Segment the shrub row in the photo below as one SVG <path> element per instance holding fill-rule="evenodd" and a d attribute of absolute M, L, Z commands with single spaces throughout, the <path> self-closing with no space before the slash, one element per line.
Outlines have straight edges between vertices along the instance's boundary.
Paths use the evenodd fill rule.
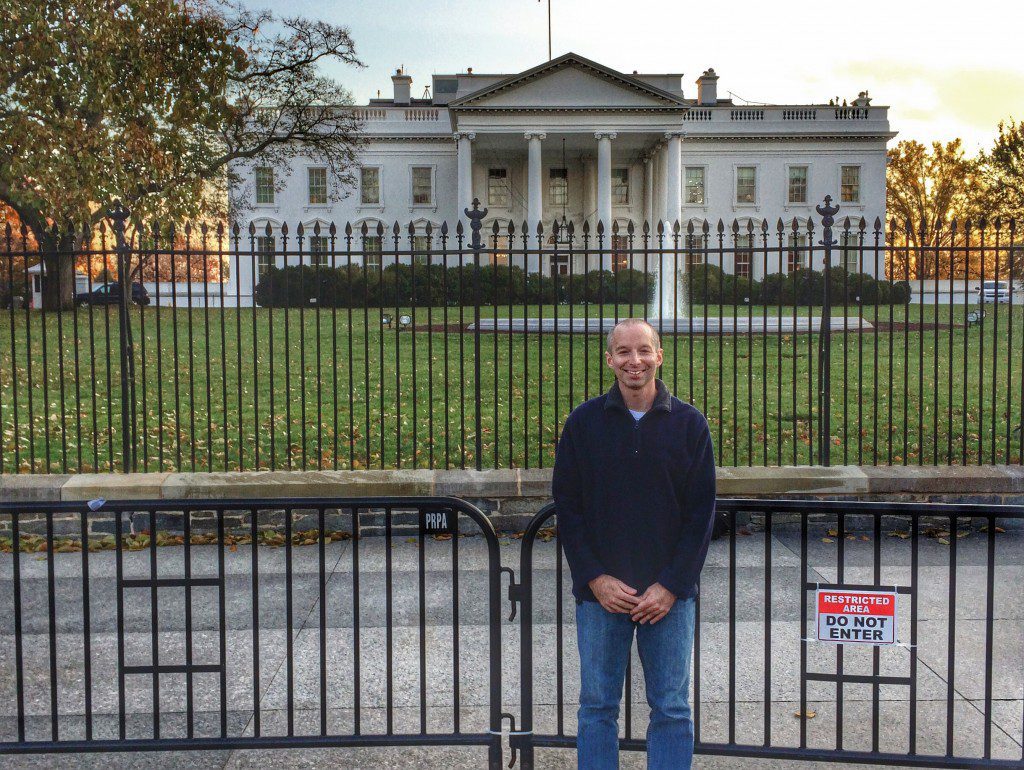
<path fill-rule="evenodd" d="M 725 273 L 718 265 L 694 265 L 688 275 L 689 296 L 695 304 L 744 304 L 791 305 L 821 305 L 824 297 L 825 276 L 823 272 L 805 269 L 797 270 L 787 274 L 773 272 L 760 281 Z M 879 305 L 907 305 L 911 296 L 910 284 L 906 281 L 891 283 L 886 279 L 879 280 L 867 274 L 848 273 L 843 267 L 833 267 L 830 272 L 831 302 L 835 305 L 850 304 Z"/>
<path fill-rule="evenodd" d="M 526 273 L 517 266 L 449 267 L 438 265 L 416 265 L 392 264 L 382 270 L 365 270 L 360 266 L 328 268 L 304 265 L 270 269 L 254 290 L 256 303 L 265 307 L 293 307 L 315 305 L 330 307 L 395 306 L 470 306 L 477 302 L 483 305 L 497 304 L 610 303 L 646 304 L 654 291 L 653 278 L 645 279 L 642 271 L 593 271 L 583 274 L 553 278 L 535 273 Z"/>
<path fill-rule="evenodd" d="M 463 306 L 499 304 L 618 303 L 646 304 L 653 298 L 655 277 L 637 270 L 599 271 L 554 277 L 525 272 L 517 266 L 454 267 L 392 264 L 381 270 L 365 270 L 360 266 L 329 268 L 304 265 L 270 269 L 255 289 L 255 301 L 262 307 L 294 307 L 316 305 L 330 307 L 397 306 Z M 811 270 L 798 270 L 788 274 L 774 273 L 759 281 L 727 274 L 718 265 L 694 265 L 687 276 L 689 296 L 694 304 L 717 304 L 820 305 L 824 295 L 824 273 Z M 908 304 L 911 289 L 907 281 L 892 283 L 863 274 L 850 274 L 840 267 L 831 270 L 831 295 L 833 304 Z"/>

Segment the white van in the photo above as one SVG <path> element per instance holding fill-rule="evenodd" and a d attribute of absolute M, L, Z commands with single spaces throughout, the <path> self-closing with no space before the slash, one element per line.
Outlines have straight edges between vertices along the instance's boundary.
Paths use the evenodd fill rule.
<path fill-rule="evenodd" d="M 986 303 L 1006 303 L 1010 302 L 1010 297 L 1013 290 L 1008 281 L 994 281 L 986 280 L 981 283 L 979 302 L 983 304 Z"/>

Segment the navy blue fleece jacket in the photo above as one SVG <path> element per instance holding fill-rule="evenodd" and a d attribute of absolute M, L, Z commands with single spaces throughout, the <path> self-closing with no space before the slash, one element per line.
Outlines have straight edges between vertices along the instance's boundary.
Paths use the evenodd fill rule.
<path fill-rule="evenodd" d="M 616 381 L 607 393 L 579 405 L 566 420 L 557 448 L 553 484 L 559 533 L 572 575 L 576 600 L 595 600 L 588 581 L 602 574 L 609 574 L 641 592 L 657 581 L 682 600 L 696 595 L 698 578 L 704 563 L 713 527 L 715 500 L 715 472 L 713 447 L 707 420 L 697 409 L 672 396 L 662 381 L 656 380 L 657 394 L 652 408 L 637 422 L 628 411 Z"/>

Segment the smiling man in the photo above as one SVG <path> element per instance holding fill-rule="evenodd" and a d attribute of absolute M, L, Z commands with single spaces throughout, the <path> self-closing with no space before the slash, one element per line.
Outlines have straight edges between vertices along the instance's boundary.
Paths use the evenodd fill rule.
<path fill-rule="evenodd" d="M 688 694 L 697 584 L 712 533 L 715 496 L 714 454 L 707 422 L 700 411 L 672 396 L 655 374 L 664 357 L 656 331 L 643 319 L 629 319 L 618 323 L 609 335 L 605 357 L 616 378 L 608 392 L 577 407 L 566 420 L 557 448 L 553 485 L 560 535 L 571 572 L 577 607 L 577 634 L 581 665 L 581 689 L 578 716 L 578 766 L 583 770 L 618 768 L 618 718 L 625 671 L 635 633 L 652 714 L 647 734 L 649 770 L 682 770 L 692 766 L 693 728 Z"/>

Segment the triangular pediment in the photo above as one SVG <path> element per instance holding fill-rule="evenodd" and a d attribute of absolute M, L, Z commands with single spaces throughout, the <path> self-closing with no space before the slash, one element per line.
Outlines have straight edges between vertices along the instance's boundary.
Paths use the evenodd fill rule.
<path fill-rule="evenodd" d="M 450 102 L 449 108 L 464 109 L 536 110 L 581 109 L 679 109 L 687 106 L 682 98 L 574 54 L 568 54 Z"/>

